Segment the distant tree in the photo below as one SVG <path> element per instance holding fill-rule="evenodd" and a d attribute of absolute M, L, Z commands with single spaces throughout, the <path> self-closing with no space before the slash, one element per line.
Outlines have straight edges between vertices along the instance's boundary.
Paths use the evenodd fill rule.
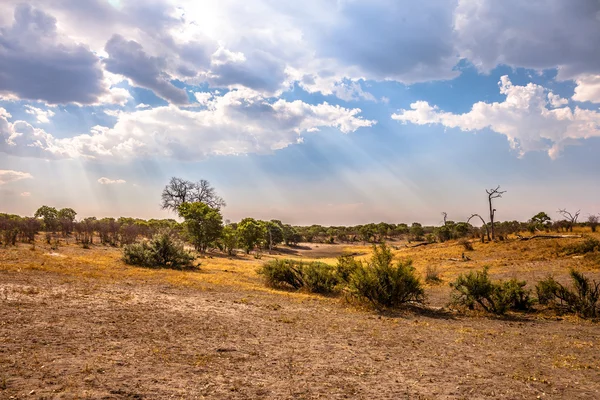
<path fill-rule="evenodd" d="M 70 234 L 73 230 L 73 226 L 77 213 L 71 208 L 64 208 L 59 210 L 57 216 L 61 231 L 65 234 Z"/>
<path fill-rule="evenodd" d="M 488 195 L 489 210 L 490 214 L 491 235 L 491 239 L 495 241 L 495 232 L 494 221 L 496 209 L 493 208 L 492 204 L 492 200 L 497 198 L 501 198 L 503 194 L 507 191 L 500 191 L 500 186 L 497 186 L 495 189 L 485 190 Z"/>
<path fill-rule="evenodd" d="M 34 217 L 43 219 L 44 230 L 51 232 L 55 232 L 58 226 L 58 212 L 55 208 L 44 205 L 35 212 Z"/>
<path fill-rule="evenodd" d="M 425 232 L 421 224 L 416 222 L 414 222 L 411 226 L 410 230 L 410 234 L 411 234 L 413 240 L 418 241 L 423 240 L 423 237 Z"/>
<path fill-rule="evenodd" d="M 467 236 L 472 229 L 472 227 L 470 224 L 463 222 L 459 222 L 454 225 L 454 237 L 457 238 L 461 238 Z"/>
<path fill-rule="evenodd" d="M 286 245 L 295 245 L 301 241 L 301 236 L 295 228 L 288 224 L 284 224 L 286 225 L 283 225 L 283 238 Z"/>
<path fill-rule="evenodd" d="M 482 223 L 487 235 L 488 241 L 491 241 L 491 238 L 490 233 L 488 227 L 488 225 L 482 217 L 478 214 L 473 214 L 467 219 L 466 223 L 469 224 L 471 219 L 475 218 L 476 217 L 480 219 Z M 482 242 L 484 241 L 484 237 L 482 235 Z"/>
<path fill-rule="evenodd" d="M 191 242 L 198 251 L 205 253 L 209 246 L 214 243 L 220 237 L 223 228 L 222 221 L 222 217 L 218 209 L 212 208 L 206 204 L 201 202 L 196 202 L 192 203 L 184 202 L 178 208 L 179 216 L 184 219 L 184 227 Z"/>
<path fill-rule="evenodd" d="M 577 222 L 577 220 L 580 214 L 580 210 L 574 213 L 569 212 L 565 209 L 559 209 L 558 212 L 564 218 L 567 223 L 567 229 L 571 232 L 573 231 L 573 227 Z"/>
<path fill-rule="evenodd" d="M 221 239 L 222 249 L 227 252 L 228 255 L 235 255 L 235 250 L 239 243 L 239 237 L 237 229 L 232 225 L 226 225 L 223 229 L 221 235 Z"/>
<path fill-rule="evenodd" d="M 284 241 L 283 228 L 283 224 L 278 220 L 273 220 L 266 222 L 262 222 L 265 227 L 265 241 L 270 250 L 275 246 L 283 242 Z"/>
<path fill-rule="evenodd" d="M 588 224 L 593 232 L 596 232 L 597 227 L 600 221 L 600 217 L 597 215 L 589 215 L 587 220 Z"/>
<path fill-rule="evenodd" d="M 266 229 L 264 225 L 258 221 L 252 218 L 244 218 L 238 225 L 237 229 L 239 237 L 240 243 L 243 247 L 247 254 L 264 238 L 266 233 Z"/>
<path fill-rule="evenodd" d="M 544 229 L 548 229 L 551 223 L 551 218 L 544 212 L 539 212 L 530 219 L 530 230 L 534 231 L 537 230 Z"/>
<path fill-rule="evenodd" d="M 176 177 L 172 177 L 168 184 L 164 188 L 161 196 L 162 200 L 161 207 L 173 211 L 177 211 L 179 206 L 184 203 L 189 203 L 202 202 L 212 208 L 219 209 L 226 205 L 225 201 L 216 194 L 216 190 L 212 187 L 208 181 L 202 180 L 195 182 L 185 180 Z"/>

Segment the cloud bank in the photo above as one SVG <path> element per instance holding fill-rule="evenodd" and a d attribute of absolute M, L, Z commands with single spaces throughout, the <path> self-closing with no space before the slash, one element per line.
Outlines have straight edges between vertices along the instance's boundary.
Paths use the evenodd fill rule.
<path fill-rule="evenodd" d="M 506 136 L 512 148 L 516 150 L 522 155 L 529 151 L 546 150 L 551 158 L 556 158 L 567 144 L 576 144 L 581 139 L 600 137 L 600 115 L 597 111 L 567 106 L 568 101 L 538 85 L 530 83 L 525 86 L 513 85 L 507 76 L 502 76 L 499 83 L 500 93 L 506 96 L 505 101 L 491 103 L 479 102 L 473 105 L 469 112 L 461 114 L 445 112 L 425 101 L 419 101 L 412 103 L 409 110 L 402 110 L 392 115 L 392 119 L 405 123 L 410 123 L 419 125 L 438 124 L 448 128 L 456 128 L 466 131 L 477 131 L 488 129 Z"/>

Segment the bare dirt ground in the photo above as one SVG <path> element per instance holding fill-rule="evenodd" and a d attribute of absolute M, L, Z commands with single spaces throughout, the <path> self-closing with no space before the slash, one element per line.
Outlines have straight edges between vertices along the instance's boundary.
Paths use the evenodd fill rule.
<path fill-rule="evenodd" d="M 0 399 L 69 399 L 73 398 L 136 399 L 181 398 L 185 399 L 316 398 L 400 399 L 557 398 L 600 399 L 600 324 L 571 317 L 558 317 L 552 314 L 515 314 L 500 318 L 436 310 L 447 302 L 448 283 L 457 273 L 489 263 L 495 276 L 544 277 L 549 271 L 561 278 L 574 260 L 550 256 L 553 244 L 527 243 L 481 245 L 468 255 L 473 260 L 462 264 L 447 260 L 462 251 L 451 244 L 397 251 L 398 257 L 411 256 L 419 272 L 426 264 L 440 267 L 445 284 L 426 289 L 435 311 L 406 310 L 391 315 L 353 308 L 340 299 L 266 289 L 254 269 L 265 259 L 216 257 L 203 259 L 200 272 L 148 270 L 126 266 L 119 260 L 120 250 L 100 247 L 86 251 L 74 246 L 62 247 L 53 255 L 45 248 L 0 249 Z M 312 257 L 335 257 L 340 250 L 368 254 L 368 247 L 331 245 L 331 253 Z M 582 263 L 583 270 L 598 278 L 596 267 Z M 306 259 L 305 253 L 292 255 Z"/>

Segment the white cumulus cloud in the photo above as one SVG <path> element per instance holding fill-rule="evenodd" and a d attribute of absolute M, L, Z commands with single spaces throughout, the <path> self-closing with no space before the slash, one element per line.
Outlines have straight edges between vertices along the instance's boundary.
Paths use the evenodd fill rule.
<path fill-rule="evenodd" d="M 126 182 L 125 180 L 121 179 L 112 179 L 104 177 L 102 177 L 97 180 L 99 184 L 106 185 L 121 184 L 125 184 Z"/>
<path fill-rule="evenodd" d="M 439 124 L 449 128 L 458 128 L 464 131 L 477 131 L 488 128 L 507 137 L 511 147 L 523 154 L 529 151 L 546 150 L 551 158 L 557 157 L 565 145 L 574 144 L 581 139 L 600 137 L 600 112 L 584 109 L 578 107 L 572 108 L 564 106 L 565 102 L 541 86 L 531 83 L 524 86 L 513 85 L 507 76 L 503 76 L 499 82 L 500 92 L 506 96 L 504 101 L 491 103 L 479 102 L 474 104 L 469 112 L 461 114 L 445 112 L 425 101 L 412 102 L 410 110 L 404 110 L 392 115 L 393 120 L 420 125 L 431 124 Z"/>
<path fill-rule="evenodd" d="M 587 101 L 595 103 L 600 103 L 600 75 L 584 75 L 577 78 L 576 81 L 577 86 L 575 87 L 574 94 L 572 97 L 573 100 L 583 102 Z"/>
<path fill-rule="evenodd" d="M 267 99 L 255 91 L 245 89 L 230 91 L 207 102 L 205 110 L 191 111 L 172 105 L 115 114 L 117 121 L 113 128 L 94 126 L 90 133 L 67 138 L 57 138 L 41 129 L 32 126 L 22 121 L 9 122 L 7 116 L 0 116 L 0 151 L 16 155 L 45 158 L 122 158 L 157 157 L 181 160 L 200 160 L 212 155 L 229 155 L 255 153 L 268 153 L 298 142 L 298 137 L 317 128 L 334 128 L 344 133 L 352 132 L 360 128 L 374 125 L 375 121 L 362 118 L 358 108 L 350 109 L 326 103 L 312 105 L 299 100 Z"/>
<path fill-rule="evenodd" d="M 31 179 L 34 177 L 30 173 L 18 171 L 10 170 L 0 170 L 0 185 L 1 185 L 21 180 L 26 179 Z"/>
<path fill-rule="evenodd" d="M 25 105 L 25 112 L 27 113 L 35 116 L 38 123 L 48 123 L 50 122 L 50 118 L 54 116 L 55 114 L 52 110 L 48 109 L 44 110 L 43 109 L 34 107 L 29 105 Z"/>

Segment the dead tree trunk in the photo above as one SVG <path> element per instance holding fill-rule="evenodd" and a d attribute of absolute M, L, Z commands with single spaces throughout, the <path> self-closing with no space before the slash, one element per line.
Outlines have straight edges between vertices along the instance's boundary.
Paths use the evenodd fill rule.
<path fill-rule="evenodd" d="M 468 219 L 466 222 L 469 223 L 472 218 L 477 217 L 482 221 L 484 228 L 485 226 L 486 234 L 489 242 L 491 240 L 490 235 L 490 233 L 487 225 L 482 217 L 478 214 L 472 214 Z"/>
<path fill-rule="evenodd" d="M 489 210 L 491 229 L 491 239 L 495 241 L 495 233 L 494 220 L 496 209 L 493 208 L 492 201 L 493 199 L 502 197 L 502 194 L 506 193 L 506 191 L 500 191 L 500 186 L 497 186 L 497 188 L 488 190 L 485 191 L 488 195 Z"/>
<path fill-rule="evenodd" d="M 571 232 L 573 231 L 573 227 L 577 222 L 580 212 L 580 210 L 579 210 L 573 214 L 572 214 L 565 209 L 560 209 L 559 208 L 558 213 L 562 215 L 568 223 L 568 231 Z"/>

